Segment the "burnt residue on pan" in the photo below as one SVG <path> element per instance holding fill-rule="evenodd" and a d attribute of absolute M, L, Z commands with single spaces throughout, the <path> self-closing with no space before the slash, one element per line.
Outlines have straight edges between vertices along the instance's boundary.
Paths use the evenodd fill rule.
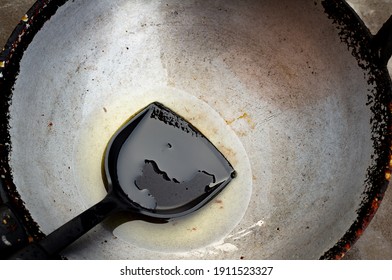
<path fill-rule="evenodd" d="M 343 237 L 336 243 L 334 247 L 325 252 L 321 259 L 341 259 L 361 235 L 370 222 L 377 210 L 382 200 L 391 176 L 392 162 L 391 151 L 391 131 L 392 127 L 391 120 L 392 112 L 391 93 L 391 82 L 386 65 L 389 58 L 391 49 L 387 46 L 388 38 L 381 38 L 386 34 L 391 33 L 391 25 L 382 27 L 383 31 L 374 36 L 369 31 L 358 16 L 345 1 L 335 0 L 333 1 L 323 1 L 322 4 L 326 13 L 338 30 L 341 41 L 346 44 L 353 56 L 357 59 L 359 67 L 363 69 L 366 76 L 364 77 L 372 88 L 368 95 L 368 105 L 372 113 L 370 122 L 372 127 L 372 137 L 374 152 L 372 157 L 373 161 L 373 165 L 368 168 L 367 178 L 365 184 L 365 189 L 361 206 L 357 211 L 358 216 L 356 221 L 352 224 Z"/>
<path fill-rule="evenodd" d="M 40 30 L 44 24 L 57 10 L 67 0 L 59 0 L 55 1 L 49 0 L 38 0 L 27 13 L 21 19 L 8 40 L 0 55 L 0 169 L 1 183 L 0 187 L 4 192 L 1 198 L 3 204 L 6 209 L 0 213 L 11 216 L 16 226 L 22 224 L 25 234 L 21 233 L 17 236 L 21 237 L 14 242 L 7 243 L 3 243 L 10 248 L 16 249 L 26 243 L 39 240 L 44 236 L 26 208 L 18 193 L 14 184 L 8 161 L 11 150 L 9 130 L 9 108 L 12 94 L 12 90 L 20 69 L 20 61 L 24 52 L 35 35 Z M 0 251 L 0 259 L 6 257 L 7 251 Z M 22 229 L 19 226 L 18 230 Z"/>
<path fill-rule="evenodd" d="M 391 95 L 391 83 L 385 63 L 385 52 L 379 55 L 382 48 L 373 42 L 382 42 L 382 35 L 373 37 L 354 11 L 342 0 L 326 0 L 321 2 L 327 14 L 338 30 L 340 38 L 347 46 L 357 60 L 359 66 L 363 69 L 367 79 L 373 88 L 369 93 L 368 105 L 372 113 L 371 123 L 372 127 L 372 137 L 374 149 L 373 165 L 369 167 L 365 184 L 366 188 L 363 194 L 363 201 L 358 211 L 358 218 L 348 229 L 345 235 L 338 241 L 334 247 L 325 252 L 321 259 L 339 259 L 343 257 L 367 226 L 377 210 L 386 190 L 391 175 L 392 165 L 392 158 L 390 153 L 391 143 L 391 114 L 392 110 Z M 8 162 L 10 152 L 9 117 L 9 109 L 13 86 L 19 71 L 19 64 L 24 52 L 35 35 L 49 18 L 57 11 L 58 7 L 64 4 L 68 0 L 38 0 L 18 24 L 0 55 L 0 165 L 1 187 L 5 189 L 3 200 L 13 211 L 8 214 L 8 209 L 4 210 L 7 220 L 14 213 L 17 220 L 21 221 L 27 234 L 22 236 L 25 242 L 40 240 L 44 235 L 29 214 L 16 190 Z"/>

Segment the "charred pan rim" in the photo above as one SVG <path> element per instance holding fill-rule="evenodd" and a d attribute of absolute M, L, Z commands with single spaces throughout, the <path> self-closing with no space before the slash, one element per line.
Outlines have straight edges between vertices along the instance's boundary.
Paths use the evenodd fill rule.
<path fill-rule="evenodd" d="M 391 97 L 391 81 L 385 63 L 381 63 L 379 57 L 372 47 L 372 35 L 361 20 L 344 0 L 325 0 L 321 2 L 327 15 L 331 19 L 338 30 L 341 41 L 344 42 L 357 60 L 359 66 L 365 71 L 368 82 L 374 87 L 369 94 L 368 101 L 372 115 L 371 121 L 372 129 L 372 138 L 374 150 L 373 165 L 369 167 L 363 195 L 363 200 L 357 213 L 357 218 L 344 235 L 334 246 L 323 254 L 319 259 L 341 259 L 361 235 L 370 222 L 377 210 L 382 200 L 388 185 L 392 170 L 391 145 L 391 132 L 392 128 L 391 121 L 392 108 Z M 0 175 L 1 184 L 8 194 L 8 204 L 17 214 L 25 226 L 30 241 L 37 241 L 45 236 L 31 216 L 20 197 L 13 182 L 8 159 L 11 150 L 9 130 L 9 109 L 13 87 L 19 72 L 21 57 L 36 34 L 42 27 L 56 12 L 59 7 L 69 0 L 38 0 L 21 20 L 14 30 L 0 54 Z"/>
<path fill-rule="evenodd" d="M 319 259 L 341 259 L 358 239 L 369 224 L 379 207 L 389 183 L 392 168 L 391 145 L 391 133 L 392 129 L 391 120 L 392 110 L 391 95 L 391 80 L 388 71 L 385 59 L 379 52 L 380 47 L 375 42 L 375 38 L 356 13 L 345 1 L 339 0 L 334 0 L 328 1 L 322 1 L 325 12 L 332 21 L 338 31 L 341 41 L 347 45 L 348 49 L 356 59 L 359 67 L 364 70 L 365 76 L 371 89 L 368 95 L 368 104 L 372 115 L 370 121 L 372 132 L 371 138 L 373 145 L 372 165 L 368 168 L 365 183 L 365 189 L 362 195 L 363 199 L 357 213 L 357 218 L 340 240 L 338 240 L 334 246 L 323 254 Z"/>
<path fill-rule="evenodd" d="M 14 213 L 24 226 L 28 237 L 26 242 L 38 241 L 45 236 L 40 230 L 38 225 L 32 218 L 29 212 L 22 201 L 14 183 L 12 174 L 10 173 L 9 158 L 11 150 L 9 127 L 9 109 L 14 85 L 20 69 L 20 62 L 24 52 L 25 51 L 35 35 L 57 10 L 61 6 L 68 0 L 37 0 L 34 4 L 22 18 L 12 33 L 7 42 L 0 55 L 0 177 L 0 188 L 3 188 L 7 194 L 7 198 L 3 199 L 6 204 Z"/>

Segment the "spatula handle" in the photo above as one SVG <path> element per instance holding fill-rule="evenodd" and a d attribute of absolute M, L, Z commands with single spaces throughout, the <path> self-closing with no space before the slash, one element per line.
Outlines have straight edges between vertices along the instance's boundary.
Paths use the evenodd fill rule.
<path fill-rule="evenodd" d="M 31 243 L 13 255 L 12 255 L 10 259 L 53 259 L 64 249 L 95 226 L 105 219 L 106 217 L 114 212 L 121 210 L 121 207 L 116 198 L 109 194 L 104 199 L 77 216 L 51 233 L 47 237 L 36 243 Z"/>

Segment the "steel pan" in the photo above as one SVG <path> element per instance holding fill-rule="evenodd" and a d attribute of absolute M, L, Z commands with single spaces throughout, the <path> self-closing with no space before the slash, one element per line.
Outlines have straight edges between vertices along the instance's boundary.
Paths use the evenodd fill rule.
<path fill-rule="evenodd" d="M 124 1 L 53 1 L 36 2 L 14 31 L 0 57 L 1 123 L 1 178 L 7 205 L 25 233 L 21 243 L 40 238 L 88 207 L 102 197 L 105 188 L 96 184 L 99 171 L 100 144 L 124 118 L 148 101 L 157 99 L 179 109 L 220 147 L 221 151 L 241 169 L 243 176 L 236 186 L 238 197 L 217 199 L 215 208 L 224 210 L 225 230 L 220 230 L 201 220 L 219 222 L 205 210 L 195 221 L 185 223 L 174 235 L 163 236 L 170 228 L 138 222 L 131 224 L 132 231 L 116 231 L 113 221 L 96 228 L 63 253 L 69 259 L 294 259 L 341 258 L 364 231 L 379 206 L 390 178 L 391 83 L 386 66 L 391 49 L 388 45 L 389 22 L 374 37 L 345 1 Z"/>

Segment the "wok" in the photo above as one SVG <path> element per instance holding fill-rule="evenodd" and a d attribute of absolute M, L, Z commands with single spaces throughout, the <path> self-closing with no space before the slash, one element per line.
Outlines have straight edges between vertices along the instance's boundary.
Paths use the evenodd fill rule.
<path fill-rule="evenodd" d="M 374 37 L 345 1 L 219 1 L 57 1 L 36 1 L 14 31 L 2 53 L 0 61 L 1 119 L 1 176 L 3 208 L 3 225 L 14 225 L 3 241 L 4 255 L 32 240 L 39 240 L 48 233 L 101 199 L 106 191 L 100 181 L 102 146 L 124 120 L 150 102 L 158 101 L 174 109 L 202 131 L 232 164 L 238 175 L 233 186 L 195 215 L 163 224 L 151 224 L 141 221 L 124 222 L 120 216 L 96 227 L 63 253 L 69 259 L 326 259 L 342 258 L 363 232 L 379 206 L 390 179 L 391 83 L 386 67 L 391 51 L 388 39 L 391 24 L 389 20 Z"/>

